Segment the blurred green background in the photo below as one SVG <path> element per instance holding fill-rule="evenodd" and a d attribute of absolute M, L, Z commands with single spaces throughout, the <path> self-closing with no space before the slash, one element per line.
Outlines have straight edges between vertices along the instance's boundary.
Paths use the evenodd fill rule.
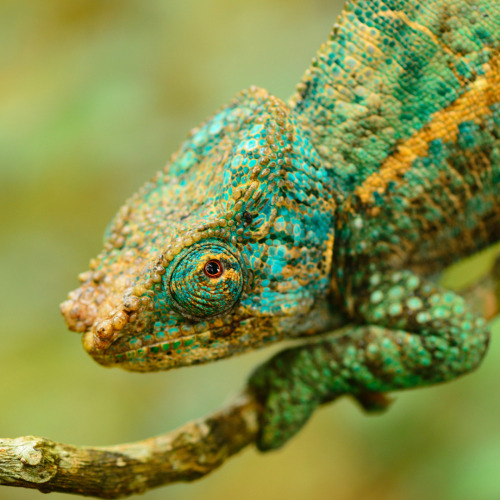
<path fill-rule="evenodd" d="M 123 200 L 165 163 L 189 130 L 240 90 L 254 83 L 285 99 L 290 94 L 321 42 L 325 40 L 341 6 L 339 0 L 181 0 L 38 0 L 0 0 L 0 316 L 2 320 L 0 360 L 0 436 L 9 437 L 32 434 L 76 444 L 101 445 L 133 441 L 161 433 L 220 407 L 243 383 L 250 369 L 272 353 L 272 349 L 201 367 L 148 375 L 101 368 L 82 351 L 78 335 L 67 332 L 57 306 L 77 284 L 76 275 L 87 268 L 88 260 L 100 250 L 103 230 Z M 143 499 L 285 499 L 476 499 L 500 499 L 500 399 L 497 392 L 500 375 L 500 345 L 496 340 L 479 372 L 448 385 L 398 394 L 396 403 L 385 417 L 366 417 L 347 399 L 319 411 L 298 437 L 278 452 L 261 455 L 250 448 L 198 483 L 168 486 L 145 494 Z M 40 499 L 39 492 L 0 487 L 0 499 Z M 54 498 L 76 498 L 53 493 Z"/>

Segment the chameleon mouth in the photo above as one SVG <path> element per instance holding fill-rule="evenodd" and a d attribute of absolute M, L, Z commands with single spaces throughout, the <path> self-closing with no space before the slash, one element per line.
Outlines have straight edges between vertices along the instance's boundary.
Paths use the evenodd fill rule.
<path fill-rule="evenodd" d="M 257 339 L 247 331 L 249 324 L 242 330 L 240 321 L 233 322 L 222 326 L 209 325 L 204 331 L 168 337 L 168 332 L 156 334 L 131 332 L 118 337 L 104 349 L 92 330 L 85 332 L 82 339 L 85 350 L 93 357 L 95 361 L 104 366 L 117 366 L 129 371 L 139 372 L 168 370 L 179 367 L 205 363 L 244 352 L 249 349 L 262 346 L 282 338 L 282 334 L 276 334 L 269 325 L 261 325 L 260 330 L 261 334 Z"/>
<path fill-rule="evenodd" d="M 86 332 L 83 337 L 83 346 L 98 363 L 105 366 L 116 365 L 132 371 L 142 371 L 161 370 L 203 362 L 214 356 L 218 350 L 219 339 L 215 331 L 209 330 L 204 332 L 155 342 L 148 344 L 135 337 L 128 339 L 118 339 L 105 350 L 99 349 L 96 344 L 93 332 Z M 143 340 L 148 340 L 146 335 Z"/>

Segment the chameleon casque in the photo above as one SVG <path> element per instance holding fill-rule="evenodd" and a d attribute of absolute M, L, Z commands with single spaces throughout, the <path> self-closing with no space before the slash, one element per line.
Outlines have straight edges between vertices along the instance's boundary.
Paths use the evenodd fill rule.
<path fill-rule="evenodd" d="M 214 361 L 281 340 L 299 337 L 308 340 L 279 353 L 252 374 L 248 383 L 263 406 L 258 447 L 263 450 L 279 447 L 303 425 L 318 405 L 346 394 L 356 397 L 368 411 L 386 407 L 385 392 L 447 381 L 477 368 L 487 349 L 489 334 L 485 320 L 475 315 L 461 297 L 435 284 L 430 278 L 446 265 L 500 240 L 500 2 L 493 0 L 351 0 L 288 103 L 257 87 L 242 92 L 203 124 L 193 130 L 166 167 L 124 204 L 105 233 L 105 248 L 80 277 L 81 284 L 60 307 L 70 329 L 83 333 L 83 346 L 100 364 L 136 371 L 154 371 Z"/>

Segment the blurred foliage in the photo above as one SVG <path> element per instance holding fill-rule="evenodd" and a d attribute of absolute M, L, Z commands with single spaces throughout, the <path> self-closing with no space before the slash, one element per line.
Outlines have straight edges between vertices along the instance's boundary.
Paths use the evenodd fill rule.
<path fill-rule="evenodd" d="M 205 366 L 158 374 L 135 374 L 101 368 L 83 353 L 77 336 L 66 331 L 57 305 L 76 284 L 76 274 L 86 269 L 89 258 L 100 250 L 102 231 L 122 201 L 166 162 L 188 131 L 238 91 L 255 83 L 286 99 L 320 44 L 326 38 L 340 6 L 339 1 L 306 0 L 170 0 L 0 0 L 0 241 L 1 391 L 0 436 L 9 437 L 31 434 L 77 444 L 99 445 L 131 441 L 161 433 L 217 408 L 242 384 L 247 373 L 273 349 Z M 302 499 L 496 499 L 500 498 L 499 376 L 500 348 L 496 341 L 479 372 L 447 385 L 399 394 L 393 408 L 383 417 L 366 418 L 350 400 L 342 401 L 318 412 L 302 433 L 282 450 L 264 456 L 248 449 L 209 477 L 190 485 L 175 485 L 147 493 L 143 499 L 287 498 Z M 39 499 L 39 492 L 1 488 L 0 499 Z M 457 278 L 481 264 L 474 260 L 466 271 L 458 269 Z"/>

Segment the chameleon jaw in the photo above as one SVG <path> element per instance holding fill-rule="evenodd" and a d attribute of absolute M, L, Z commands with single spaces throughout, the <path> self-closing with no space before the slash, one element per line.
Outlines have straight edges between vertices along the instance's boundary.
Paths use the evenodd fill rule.
<path fill-rule="evenodd" d="M 120 350 L 120 338 L 104 349 L 100 348 L 92 331 L 85 333 L 82 339 L 84 349 L 100 364 L 106 366 L 119 366 L 130 371 L 151 371 L 153 366 L 157 370 L 164 370 L 186 365 L 198 363 L 207 358 L 208 353 L 212 354 L 213 344 L 217 337 L 216 332 L 210 330 L 204 332 L 171 339 L 143 346 L 137 337 L 132 337 L 128 342 L 130 349 Z M 196 355 L 195 350 L 200 350 L 200 356 Z M 189 360 L 182 360 L 189 355 Z M 134 349 L 134 344 L 139 344 Z M 195 360 L 200 357 L 199 361 Z"/>
<path fill-rule="evenodd" d="M 106 366 L 118 366 L 126 370 L 139 372 L 167 370 L 183 366 L 206 363 L 238 354 L 248 350 L 257 348 L 284 338 L 284 332 L 277 331 L 276 326 L 271 318 L 243 317 L 237 315 L 230 324 L 219 327 L 212 324 L 205 324 L 207 328 L 203 331 L 174 337 L 169 335 L 167 330 L 165 334 L 156 334 L 124 332 L 105 348 L 100 348 L 92 330 L 85 332 L 82 339 L 85 350 L 100 364 Z"/>

